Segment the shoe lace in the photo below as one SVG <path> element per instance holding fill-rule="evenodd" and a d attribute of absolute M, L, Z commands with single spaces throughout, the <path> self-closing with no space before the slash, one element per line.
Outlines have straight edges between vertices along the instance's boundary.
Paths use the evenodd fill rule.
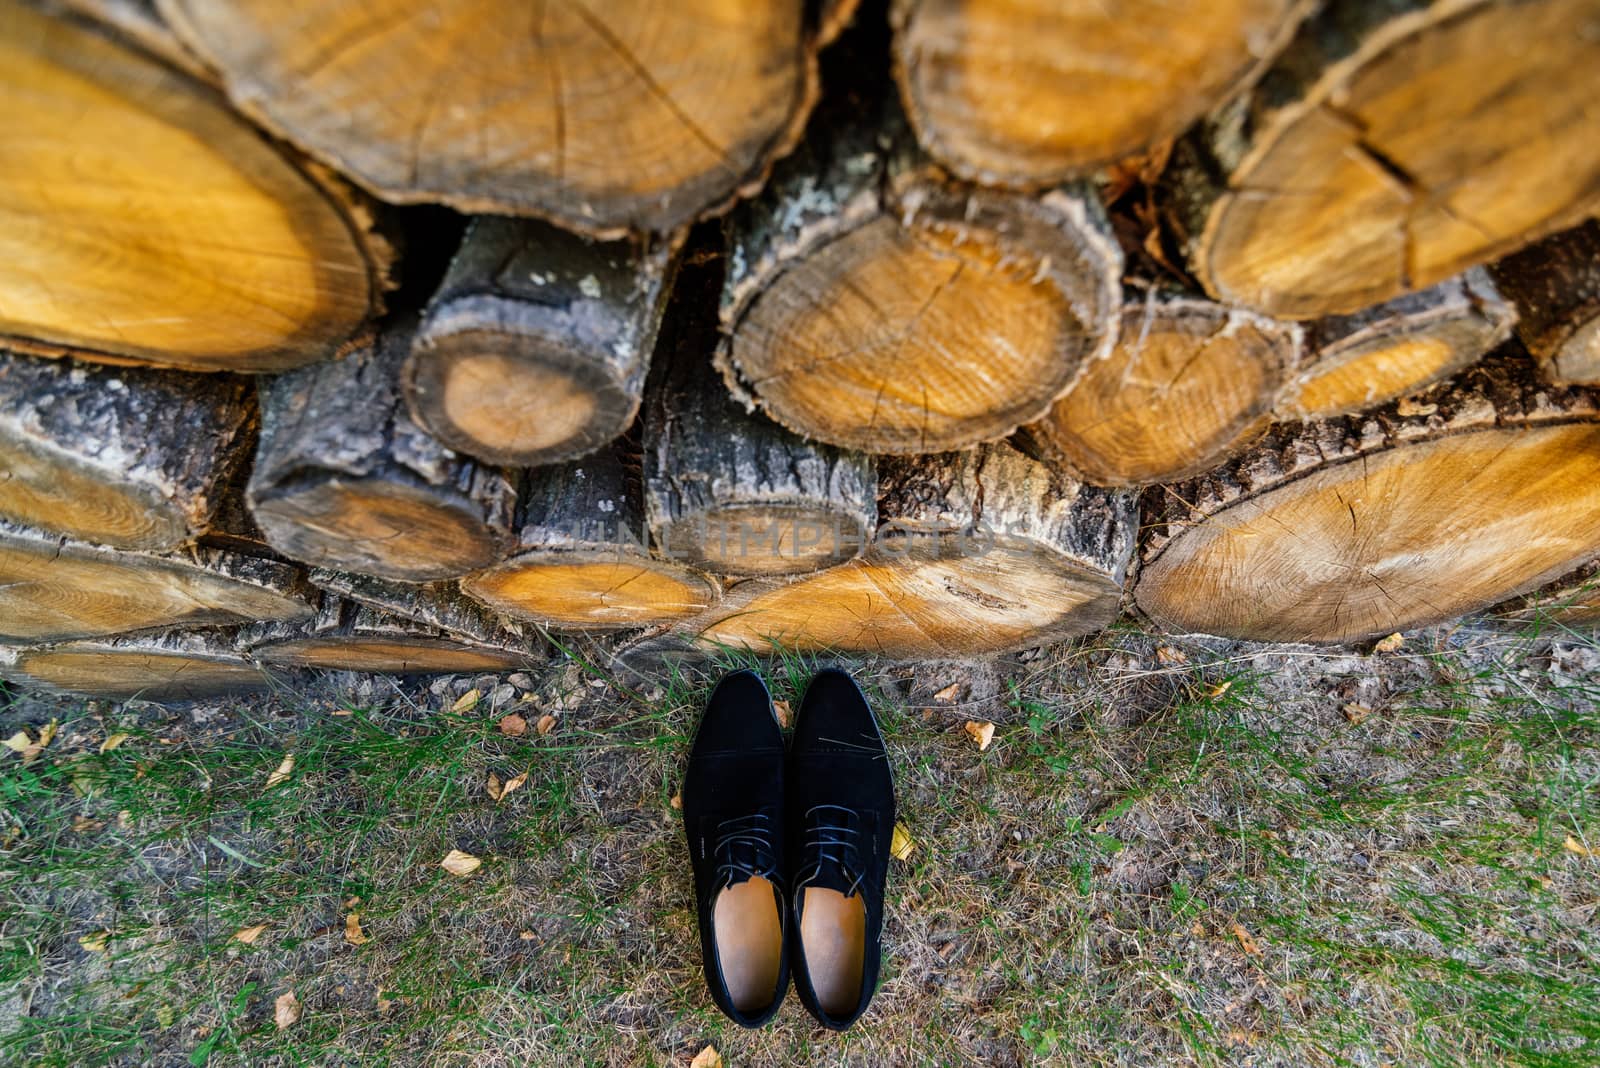
<path fill-rule="evenodd" d="M 862 833 L 858 813 L 839 805 L 821 804 L 810 808 L 805 812 L 806 834 L 803 848 L 802 885 L 815 881 L 822 872 L 830 867 L 840 873 L 847 885 L 844 896 L 849 897 L 856 893 L 864 879 L 863 867 L 860 860 L 860 845 Z"/>
<path fill-rule="evenodd" d="M 770 819 L 767 813 L 755 813 L 727 819 L 718 823 L 713 852 L 718 862 L 716 870 L 719 886 L 732 886 L 741 876 L 748 878 L 760 877 L 775 881 L 776 863 L 776 851 L 772 844 Z"/>

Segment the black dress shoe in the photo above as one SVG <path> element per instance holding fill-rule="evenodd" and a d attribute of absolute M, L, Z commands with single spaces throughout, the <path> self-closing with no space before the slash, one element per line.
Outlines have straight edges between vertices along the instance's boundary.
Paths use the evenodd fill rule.
<path fill-rule="evenodd" d="M 843 1031 L 865 1011 L 879 981 L 884 894 L 895 817 L 892 780 L 886 750 L 868 703 L 848 673 L 831 668 L 813 677 L 796 718 L 790 753 L 785 802 L 792 892 L 791 942 L 797 992 L 808 1010 L 826 1027 Z"/>
<path fill-rule="evenodd" d="M 784 767 L 783 738 L 764 682 L 752 671 L 739 671 L 723 677 L 708 701 L 690 755 L 682 792 L 682 808 L 695 885 L 705 973 L 713 1001 L 732 1019 L 745 1027 L 757 1027 L 775 1015 L 788 986 L 783 815 Z"/>

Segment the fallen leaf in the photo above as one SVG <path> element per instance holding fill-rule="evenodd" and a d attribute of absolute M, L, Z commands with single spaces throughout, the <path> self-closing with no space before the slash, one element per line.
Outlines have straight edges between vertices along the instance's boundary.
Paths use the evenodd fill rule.
<path fill-rule="evenodd" d="M 19 754 L 24 753 L 36 744 L 31 737 L 25 730 L 19 730 L 1 743 L 7 748 Z"/>
<path fill-rule="evenodd" d="M 106 951 L 111 934 L 107 929 L 90 934 L 82 936 L 77 940 L 80 947 L 89 952 L 101 953 Z"/>
<path fill-rule="evenodd" d="M 295 759 L 292 753 L 286 753 L 277 767 L 269 776 L 263 790 L 270 790 L 289 780 L 292 774 L 295 764 Z"/>
<path fill-rule="evenodd" d="M 497 774 L 490 772 L 486 780 L 485 789 L 491 800 L 498 801 L 501 797 L 503 793 L 503 785 Z"/>
<path fill-rule="evenodd" d="M 480 858 L 460 850 L 452 849 L 439 864 L 443 869 L 454 875 L 462 877 L 469 876 L 481 866 Z"/>
<path fill-rule="evenodd" d="M 1568 851 L 1582 857 L 1592 857 L 1597 855 L 1596 850 L 1569 834 L 1565 837 L 1564 848 Z"/>
<path fill-rule="evenodd" d="M 1232 680 L 1226 680 L 1207 688 L 1207 696 L 1214 699 L 1224 696 L 1231 688 L 1233 684 Z"/>
<path fill-rule="evenodd" d="M 359 906 L 362 900 L 360 896 L 353 896 L 343 901 L 343 907 L 347 910 L 353 910 Z"/>
<path fill-rule="evenodd" d="M 774 716 L 780 728 L 786 729 L 791 725 L 792 715 L 790 703 L 785 698 L 772 701 Z"/>
<path fill-rule="evenodd" d="M 102 754 L 116 749 L 129 739 L 130 735 L 128 733 L 118 732 L 110 735 L 103 741 L 98 750 Z"/>
<path fill-rule="evenodd" d="M 1408 397 L 1401 399 L 1397 404 L 1396 413 L 1402 417 L 1425 416 L 1435 414 L 1438 410 L 1437 404 L 1420 404 L 1412 398 Z"/>
<path fill-rule="evenodd" d="M 891 844 L 891 855 L 901 861 L 908 861 L 915 850 L 916 844 L 905 824 L 897 821 L 893 829 Z"/>
<path fill-rule="evenodd" d="M 105 821 L 93 819 L 82 815 L 74 816 L 72 830 L 76 833 L 90 833 L 102 829 L 105 825 Z"/>
<path fill-rule="evenodd" d="M 689 1068 L 723 1068 L 724 1063 L 720 1054 L 713 1045 L 708 1044 L 691 1060 Z"/>
<path fill-rule="evenodd" d="M 41 749 L 49 745 L 56 735 L 59 725 L 57 720 L 52 720 L 40 730 L 40 735 L 37 745 Z"/>
<path fill-rule="evenodd" d="M 964 726 L 965 731 L 981 751 L 986 750 L 992 742 L 995 731 L 995 724 L 989 722 L 967 721 Z"/>
<path fill-rule="evenodd" d="M 519 939 L 525 941 L 531 941 L 535 940 L 536 936 L 531 930 L 523 930 L 519 932 Z"/>
<path fill-rule="evenodd" d="M 1163 645 L 1157 647 L 1155 653 L 1157 661 L 1162 664 L 1177 665 L 1187 663 L 1189 658 L 1184 652 L 1174 647 Z"/>
<path fill-rule="evenodd" d="M 37 758 L 54 734 L 54 722 L 50 726 L 41 729 L 39 739 L 35 740 L 24 730 L 19 730 L 0 744 L 19 754 L 24 764 L 31 763 Z"/>
<path fill-rule="evenodd" d="M 294 1025 L 300 1020 L 303 1009 L 292 990 L 276 997 L 274 1005 L 274 1020 L 278 1030 L 284 1030 Z"/>
<path fill-rule="evenodd" d="M 1358 725 L 1371 715 L 1372 709 L 1365 705 L 1351 702 L 1344 705 L 1342 711 L 1346 719 L 1353 725 Z"/>
<path fill-rule="evenodd" d="M 535 729 L 538 735 L 543 736 L 549 734 L 552 729 L 556 726 L 557 720 L 555 716 L 547 713 L 539 718 L 536 724 Z"/>
<path fill-rule="evenodd" d="M 362 929 L 360 922 L 360 913 L 353 911 L 346 915 L 345 922 L 344 938 L 347 943 L 353 946 L 357 946 L 365 944 L 371 940 Z"/>
<path fill-rule="evenodd" d="M 527 772 L 523 773 L 505 781 L 496 800 L 502 800 L 518 789 L 525 785 L 529 776 Z"/>
<path fill-rule="evenodd" d="M 1397 652 L 1404 644 L 1404 636 L 1397 632 L 1391 634 L 1374 644 L 1374 652 L 1382 654 Z"/>
<path fill-rule="evenodd" d="M 232 935 L 231 940 L 245 944 L 254 944 L 268 928 L 269 924 L 264 923 L 241 928 Z"/>
<path fill-rule="evenodd" d="M 474 688 L 463 694 L 455 700 L 451 707 L 451 712 L 458 714 L 463 714 L 472 710 L 478 703 L 482 695 L 480 689 Z"/>
<path fill-rule="evenodd" d="M 669 801 L 669 806 L 675 810 L 681 810 L 683 806 L 683 802 L 681 793 L 675 793 Z"/>
<path fill-rule="evenodd" d="M 1244 952 L 1249 955 L 1260 956 L 1261 952 L 1260 946 L 1249 932 L 1240 924 L 1236 922 L 1231 926 L 1231 933 L 1235 936 Z"/>
<path fill-rule="evenodd" d="M 516 713 L 509 713 L 500 719 L 498 725 L 500 732 L 504 735 L 511 737 L 521 737 L 527 733 L 528 724 L 524 717 Z"/>
<path fill-rule="evenodd" d="M 934 700 L 938 702 L 947 703 L 956 701 L 959 697 L 961 685 L 958 681 L 948 685 L 937 691 L 932 695 Z"/>

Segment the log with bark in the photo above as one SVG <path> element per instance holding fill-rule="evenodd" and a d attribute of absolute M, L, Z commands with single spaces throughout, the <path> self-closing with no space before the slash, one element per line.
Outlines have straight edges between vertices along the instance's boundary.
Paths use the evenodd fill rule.
<path fill-rule="evenodd" d="M 109 362 L 158 364 L 200 370 L 269 371 L 326 358 L 339 350 L 378 309 L 391 250 L 375 232 L 368 207 L 343 184 L 267 142 L 210 87 L 107 35 L 113 32 L 66 15 L 50 16 L 16 0 L 0 0 L 0 153 L 7 162 L 0 176 L 0 336 L 9 346 L 46 355 L 69 353 Z"/>
<path fill-rule="evenodd" d="M 1423 390 L 1459 372 L 1505 341 L 1518 317 L 1515 309 L 1499 292 L 1485 270 L 1475 269 L 1455 278 L 1350 315 L 1330 317 L 1307 324 L 1308 358 L 1282 393 L 1277 410 L 1281 419 L 1312 419 L 1354 414 Z"/>
<path fill-rule="evenodd" d="M 874 100 L 870 87 L 819 115 L 800 150 L 782 163 L 762 196 L 736 209 L 730 221 L 732 247 L 721 307 L 722 328 L 729 337 L 717 360 L 734 394 L 804 437 L 868 452 L 910 454 L 957 448 L 1001 437 L 1042 416 L 1088 362 L 1108 350 L 1115 333 L 1122 260 L 1098 200 L 1087 186 L 1060 187 L 1036 198 L 955 182 L 919 151 L 893 99 Z"/>
<path fill-rule="evenodd" d="M 962 177 L 991 184 L 1037 187 L 1093 172 L 1170 139 L 1253 80 L 1313 5 L 1307 0 L 1233 0 L 1178 3 L 1137 0 L 1112 5 L 1059 3 L 1055 0 L 896 0 L 894 63 L 902 97 L 924 147 Z"/>
<path fill-rule="evenodd" d="M 1289 319 L 1347 314 L 1444 280 L 1583 219 L 1600 193 L 1600 113 L 1591 104 L 1600 90 L 1600 14 L 1592 0 L 1332 0 L 1306 22 L 1254 91 L 1181 143 L 1169 172 L 1169 196 L 1192 270 L 1216 299 Z"/>
<path fill-rule="evenodd" d="M 1494 616 L 1497 621 L 1548 632 L 1572 628 L 1592 628 L 1600 625 L 1600 558 L 1534 592 L 1513 599 L 1495 609 Z"/>
<path fill-rule="evenodd" d="M 1115 620 L 1137 526 L 1133 494 L 1084 486 L 1046 468 L 1004 443 L 961 452 L 911 458 L 885 458 L 881 463 L 880 534 L 861 558 L 792 581 L 750 580 L 734 589 L 720 607 L 682 626 L 680 635 L 702 648 L 735 647 L 766 653 L 780 651 L 831 651 L 905 658 L 981 655 L 1030 646 L 1098 630 Z"/>
<path fill-rule="evenodd" d="M 1495 279 L 1519 311 L 1518 333 L 1527 348 L 1540 362 L 1547 379 L 1559 385 L 1583 384 L 1600 385 L 1600 223 L 1592 220 L 1502 260 L 1492 268 Z"/>
<path fill-rule="evenodd" d="M 480 646 L 520 650 L 525 656 L 547 656 L 549 651 L 542 638 L 535 630 L 503 617 L 463 594 L 455 581 L 412 584 L 320 568 L 310 571 L 310 582 L 319 589 L 402 620 L 430 628 Z"/>
<path fill-rule="evenodd" d="M 1497 354 L 1431 393 L 1360 417 L 1275 427 L 1257 447 L 1214 473 L 1152 493 L 1135 603 L 1158 627 L 1254 640 L 1345 642 L 1455 618 L 1540 587 L 1600 553 L 1600 395 L 1579 389 L 1553 390 L 1539 382 L 1530 360 Z"/>
<path fill-rule="evenodd" d="M 99 547 L 0 522 L 0 641 L 33 642 L 98 637 L 166 627 L 223 626 L 262 620 L 297 620 L 311 616 L 304 579 L 297 569 L 279 562 L 208 549 L 190 549 L 179 553 L 155 554 Z"/>
<path fill-rule="evenodd" d="M 193 541 L 208 529 L 220 497 L 247 458 L 254 427 L 254 394 L 246 380 L 229 376 L 180 375 L 133 368 L 108 368 L 0 352 L 0 519 L 97 543 L 131 549 L 168 550 Z"/>
<path fill-rule="evenodd" d="M 401 377 L 414 418 L 449 447 L 491 463 L 523 467 L 554 463 L 589 454 L 624 433 L 636 417 L 663 308 L 671 286 L 676 242 L 670 240 L 594 242 L 535 221 L 482 217 L 473 221 L 431 305 Z"/>
<path fill-rule="evenodd" d="M 416 583 L 451 578 L 496 562 L 507 548 L 514 493 L 512 481 L 503 470 L 475 463 L 448 450 L 412 420 L 400 396 L 399 373 L 411 345 L 414 324 L 399 322 L 387 327 L 378 339 L 345 359 L 300 369 L 267 382 L 261 392 L 262 436 L 248 490 L 249 506 L 271 544 L 285 556 L 315 565 Z"/>
<path fill-rule="evenodd" d="M 585 459 L 529 471 L 520 491 L 515 522 L 517 546 L 503 563 L 463 578 L 461 590 L 506 617 L 564 630 L 603 631 L 647 626 L 695 614 L 716 601 L 720 590 L 714 579 L 677 561 L 651 557 L 637 473 L 628 471 L 617 450 L 607 448 Z"/>
<path fill-rule="evenodd" d="M 122 700 L 136 698 L 164 702 L 196 700 L 235 694 L 265 691 L 284 681 L 234 649 L 232 638 L 221 632 L 202 631 L 62 643 L 40 647 L 0 651 L 0 675 L 38 691 Z"/>
<path fill-rule="evenodd" d="M 533 658 L 516 647 L 476 642 L 331 595 L 322 597 L 315 619 L 299 624 L 263 624 L 245 629 L 237 644 L 260 662 L 288 667 L 356 671 L 390 674 L 426 674 L 512 671 L 527 665 Z"/>
<path fill-rule="evenodd" d="M 439 201 L 467 211 L 538 215 L 596 236 L 619 236 L 624 229 L 671 230 L 760 183 L 769 164 L 792 144 L 815 98 L 817 31 L 802 0 L 762 0 L 732 5 L 712 0 L 618 0 L 609 4 L 492 2 L 470 6 L 399 0 L 377 6 L 350 0 L 159 0 L 159 7 L 185 42 L 217 68 L 240 109 L 392 202 Z"/>
<path fill-rule="evenodd" d="M 1091 362 L 1044 419 L 1024 429 L 1019 440 L 1030 453 L 1072 475 L 1102 486 L 1135 486 L 1187 477 L 1219 465 L 1259 435 L 1268 425 L 1279 388 L 1300 359 L 1301 333 L 1298 327 L 1216 304 L 1206 298 L 1153 288 L 1127 295 L 1117 344 L 1106 358 Z"/>

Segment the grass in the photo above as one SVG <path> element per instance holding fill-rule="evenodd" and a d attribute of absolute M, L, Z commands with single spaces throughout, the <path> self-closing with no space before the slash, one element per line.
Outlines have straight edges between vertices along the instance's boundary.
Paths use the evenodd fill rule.
<path fill-rule="evenodd" d="M 674 795 L 699 703 L 729 658 L 623 684 L 556 664 L 517 708 L 559 713 L 548 735 L 503 736 L 493 700 L 453 715 L 454 694 L 410 686 L 359 704 L 310 693 L 192 711 L 13 698 L 5 731 L 59 717 L 60 734 L 31 765 L 7 753 L 0 775 L 0 1061 L 19 1064 L 683 1064 L 710 1042 L 734 1064 L 1065 1064 L 1590 1065 L 1600 1060 L 1600 858 L 1600 767 L 1600 649 L 1582 635 L 1431 634 L 1383 656 L 1157 640 L 1126 630 L 1003 664 L 864 665 L 893 754 L 900 808 L 918 848 L 892 871 L 886 978 L 867 1020 L 844 1036 L 818 1030 L 792 997 L 772 1027 L 745 1033 L 721 1018 L 704 992 Z M 777 696 L 796 700 L 813 663 L 791 656 L 764 665 Z M 961 728 L 969 717 L 998 723 L 994 744 L 980 754 Z M 451 848 L 484 859 L 468 879 L 437 866 Z M 299 1022 L 279 1030 L 273 1001 L 291 990 L 304 1008 Z M 489 773 L 528 782 L 497 803 L 484 790 Z M 296 758 L 289 781 L 265 788 L 285 752 Z M 369 942 L 346 941 L 352 911 Z M 253 945 L 233 933 L 266 923 Z"/>

